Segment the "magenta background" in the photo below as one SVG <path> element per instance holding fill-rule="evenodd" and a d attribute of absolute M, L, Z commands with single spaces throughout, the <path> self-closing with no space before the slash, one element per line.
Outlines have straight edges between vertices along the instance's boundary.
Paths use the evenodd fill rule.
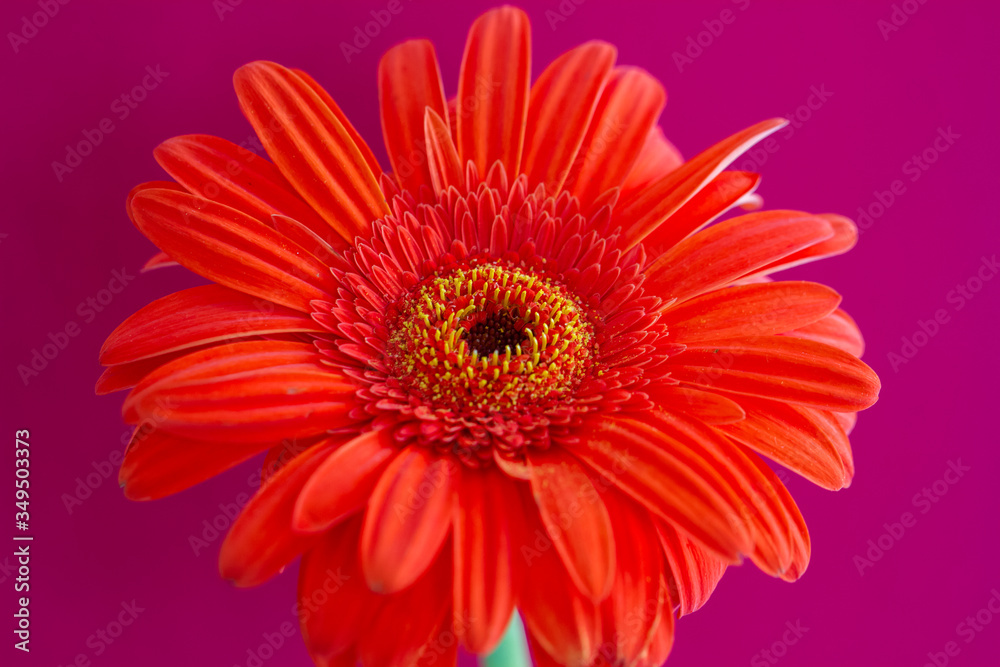
<path fill-rule="evenodd" d="M 621 62 L 645 67 L 666 84 L 670 99 L 661 124 L 686 156 L 760 119 L 789 113 L 808 100 L 810 86 L 824 85 L 834 95 L 767 159 L 761 191 L 770 206 L 854 214 L 898 178 L 907 188 L 849 255 L 793 272 L 835 286 L 868 337 L 867 361 L 883 376 L 882 400 L 861 420 L 853 438 L 858 472 L 853 488 L 834 495 L 793 477 L 789 483 L 813 531 L 814 556 L 807 576 L 794 586 L 771 579 L 749 565 L 731 570 L 706 608 L 680 622 L 671 666 L 768 664 L 759 653 L 781 638 L 787 620 L 809 629 L 779 662 L 784 665 L 921 665 L 952 640 L 961 648 L 955 666 L 1000 664 L 1000 620 L 965 642 L 955 626 L 984 607 L 1000 580 L 997 553 L 997 335 L 1000 280 L 994 280 L 957 313 L 946 295 L 1000 247 L 996 216 L 997 10 L 994 3 L 929 1 L 885 41 L 875 22 L 890 17 L 892 2 L 763 2 L 652 3 L 588 0 L 553 31 L 545 17 L 558 1 L 525 3 L 534 25 L 534 71 L 579 42 L 596 37 L 618 44 Z M 425 35 L 436 42 L 449 94 L 453 94 L 466 27 L 489 3 L 413 1 L 348 65 L 337 46 L 386 1 L 301 4 L 245 0 L 220 21 L 212 2 L 123 3 L 74 0 L 14 54 L 6 38 L 0 49 L 4 96 L 2 271 L 4 438 L 28 427 L 32 445 L 32 653 L 27 657 L 10 649 L 11 578 L 0 569 L 2 664 L 66 665 L 83 652 L 97 665 L 246 665 L 247 651 L 291 617 L 295 576 L 291 571 L 256 590 L 235 590 L 217 578 L 217 542 L 196 558 L 186 538 L 248 487 L 255 463 L 167 500 L 142 505 L 126 501 L 112 477 L 69 515 L 60 497 L 121 446 L 120 396 L 94 397 L 98 347 L 114 326 L 149 300 L 197 282 L 176 268 L 138 276 L 138 268 L 154 251 L 124 216 L 124 196 L 135 183 L 164 177 L 150 155 L 157 142 L 179 133 L 214 133 L 240 143 L 251 134 L 232 93 L 230 73 L 248 60 L 271 59 L 307 70 L 326 86 L 382 157 L 374 72 L 382 50 L 406 38 Z M 147 64 L 170 74 L 77 168 L 58 183 L 49 164 L 107 115 L 112 100 L 141 81 Z M 914 511 L 912 497 L 959 459 L 972 469 L 862 577 L 851 560 L 905 511 Z M 83 331 L 26 387 L 15 369 L 70 320 Z M 913 360 L 894 373 L 886 357 L 941 307 L 952 319 Z M 904 161 L 931 144 L 939 127 L 952 127 L 961 138 L 914 184 L 902 171 Z M 88 636 L 114 619 L 121 602 L 134 600 L 146 610 L 100 657 L 87 644 Z M 737 18 L 681 73 L 670 58 L 727 7 Z M 75 310 L 123 267 L 137 278 L 88 325 Z M 0 542 L 9 545 L 13 451 L 0 447 Z M 6 35 L 38 8 L 33 0 L 8 0 L 0 11 L 0 27 Z M 308 664 L 296 635 L 266 665 Z"/>

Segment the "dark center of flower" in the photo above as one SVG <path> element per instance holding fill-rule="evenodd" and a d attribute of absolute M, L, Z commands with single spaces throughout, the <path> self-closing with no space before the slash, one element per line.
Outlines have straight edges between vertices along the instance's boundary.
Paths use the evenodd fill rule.
<path fill-rule="evenodd" d="M 569 395 L 589 370 L 593 357 L 594 331 L 579 300 L 559 283 L 529 270 L 494 262 L 462 264 L 422 281 L 397 303 L 388 321 L 390 332 L 387 349 L 392 372 L 406 390 L 427 402 L 430 407 L 444 409 L 455 414 L 485 413 L 553 403 Z"/>
<path fill-rule="evenodd" d="M 488 356 L 494 352 L 501 353 L 506 353 L 507 348 L 514 349 L 529 341 L 524 332 L 525 323 L 520 319 L 518 309 L 511 311 L 502 310 L 483 314 L 483 318 L 462 334 L 462 339 L 466 341 L 472 350 L 482 356 Z"/>

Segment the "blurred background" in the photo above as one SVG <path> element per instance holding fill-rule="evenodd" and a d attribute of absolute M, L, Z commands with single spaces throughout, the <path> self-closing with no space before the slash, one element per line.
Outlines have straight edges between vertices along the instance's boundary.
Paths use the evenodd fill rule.
<path fill-rule="evenodd" d="M 762 194 L 768 207 L 844 213 L 859 221 L 864 233 L 852 253 L 783 274 L 833 285 L 867 336 L 866 360 L 883 378 L 882 398 L 853 431 L 857 474 L 852 488 L 830 494 L 791 474 L 784 475 L 812 530 L 813 558 L 807 575 L 791 586 L 747 566 L 732 568 L 705 609 L 680 621 L 670 666 L 999 665 L 1000 601 L 996 426 L 1000 278 L 997 209 L 997 7 L 994 3 L 927 0 L 628 2 L 602 0 L 546 0 L 520 3 L 533 20 L 533 72 L 573 45 L 596 37 L 618 45 L 620 63 L 642 66 L 666 84 L 669 99 L 660 124 L 686 157 L 761 119 L 783 115 L 793 122 L 770 143 L 737 161 L 735 167 L 763 172 Z M 11 649 L 16 573 L 13 547 L 0 547 L 3 665 L 308 665 L 293 615 L 295 568 L 257 589 L 238 591 L 219 579 L 215 562 L 229 514 L 254 490 L 257 461 L 174 497 L 143 505 L 124 500 L 115 478 L 127 430 L 119 418 L 122 395 L 94 397 L 99 345 L 118 322 L 154 298 L 200 282 L 180 268 L 139 273 L 155 248 L 135 231 L 124 213 L 125 194 L 138 182 L 164 178 L 150 152 L 171 135 L 209 132 L 252 147 L 252 131 L 237 107 L 230 76 L 241 63 L 264 58 L 307 70 L 328 89 L 383 160 L 375 73 L 381 52 L 406 38 L 427 37 L 435 41 L 447 92 L 453 96 L 467 27 L 491 3 L 414 0 L 294 3 L 259 0 L 187 0 L 165 3 L 5 0 L 0 11 L 4 146 L 0 152 L 5 209 L 0 224 L 0 312 L 3 318 L 2 427 L 9 440 L 0 461 L 0 496 L 12 502 L 15 430 L 31 430 L 31 654 Z M 0 541 L 15 533 L 9 503 L 0 522 Z"/>

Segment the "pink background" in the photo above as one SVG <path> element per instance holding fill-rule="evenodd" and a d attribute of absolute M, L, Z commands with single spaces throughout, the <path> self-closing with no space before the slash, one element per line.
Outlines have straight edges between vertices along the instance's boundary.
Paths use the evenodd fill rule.
<path fill-rule="evenodd" d="M 1000 664 L 1000 619 L 979 627 L 960 624 L 984 608 L 1000 585 L 997 551 L 997 391 L 1000 279 L 975 283 L 982 259 L 1000 251 L 996 217 L 997 9 L 994 2 L 906 1 L 907 21 L 884 36 L 878 21 L 891 21 L 892 1 L 787 2 L 751 0 L 686 3 L 552 0 L 525 4 L 534 25 L 534 71 L 579 42 L 596 37 L 618 44 L 621 62 L 645 67 L 666 84 L 670 97 L 661 125 L 687 156 L 762 118 L 799 113 L 798 127 L 778 134 L 771 151 L 736 163 L 765 173 L 761 192 L 770 206 L 839 212 L 856 217 L 860 206 L 880 213 L 876 192 L 897 191 L 851 254 L 793 272 L 835 286 L 868 336 L 867 360 L 884 379 L 881 403 L 862 417 L 853 438 L 858 472 L 853 488 L 833 495 L 789 475 L 787 479 L 812 529 L 814 557 L 807 575 L 794 586 L 770 579 L 748 565 L 731 571 L 705 609 L 679 623 L 671 665 L 922 665 L 931 658 L 967 667 Z M 198 282 L 180 269 L 137 273 L 154 248 L 132 228 L 124 213 L 124 196 L 135 183 L 162 177 L 150 150 L 168 136 L 201 131 L 243 142 L 252 132 L 238 110 L 230 83 L 232 70 L 251 59 L 270 59 L 306 69 L 330 90 L 382 158 L 374 72 L 382 50 L 408 37 L 425 36 L 435 40 L 449 92 L 453 94 L 465 31 L 488 3 L 402 1 L 402 11 L 348 63 L 338 47 L 388 2 L 284 3 L 244 0 L 219 17 L 220 2 L 118 3 L 67 3 L 26 41 L 0 46 L 4 86 L 2 176 L 6 205 L 0 229 L 3 330 L 3 434 L 30 428 L 32 453 L 31 655 L 10 649 L 13 601 L 10 548 L 0 548 L 0 607 L 3 665 L 68 665 L 82 653 L 96 665 L 247 665 L 248 653 L 291 620 L 295 574 L 290 571 L 257 590 L 235 590 L 216 577 L 217 540 L 196 556 L 187 541 L 250 487 L 253 463 L 170 499 L 143 505 L 125 501 L 112 475 L 69 513 L 63 496 L 122 449 L 121 396 L 94 397 L 98 347 L 115 325 L 149 300 Z M 57 180 L 51 164 L 107 117 L 115 129 L 70 173 Z M 16 368 L 70 323 L 80 330 L 40 374 L 23 383 Z M 9 443 L 0 459 L 0 497 L 5 498 L 0 539 L 10 545 L 13 454 Z M 7 0 L 0 12 L 3 33 L 22 31 L 24 18 L 40 11 L 37 0 Z M 115 99 L 143 82 L 147 65 L 168 73 L 127 116 Z M 944 321 L 902 366 L 889 360 L 940 310 Z M 96 637 L 133 599 L 142 612 L 110 646 Z M 135 278 L 98 313 L 87 306 L 121 269 Z M 264 665 L 307 664 L 297 631 Z M 858 561 L 879 538 L 888 550 L 859 575 Z M 885 532 L 908 511 L 914 519 L 897 540 Z M 704 47 L 679 68 L 674 57 L 700 38 Z M 952 485 L 942 481 L 950 461 L 968 468 Z M 981 290 L 967 298 L 952 290 L 969 281 Z M 936 136 L 951 129 L 954 143 L 934 148 Z M 907 162 L 927 151 L 926 171 Z M 787 622 L 805 629 L 801 637 L 785 633 Z M 914 498 L 927 487 L 936 501 Z"/>

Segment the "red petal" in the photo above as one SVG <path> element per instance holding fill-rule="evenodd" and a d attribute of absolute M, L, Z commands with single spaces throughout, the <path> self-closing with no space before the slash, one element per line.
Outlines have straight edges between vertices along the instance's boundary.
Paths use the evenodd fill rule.
<path fill-rule="evenodd" d="M 656 126 L 648 134 L 639 156 L 622 187 L 621 194 L 622 200 L 630 200 L 635 194 L 637 190 L 643 189 L 672 171 L 676 169 L 684 163 L 684 159 L 678 150 L 666 137 L 660 127 Z"/>
<path fill-rule="evenodd" d="M 658 407 L 694 417 L 710 424 L 727 424 L 739 421 L 745 417 L 744 409 L 736 402 L 720 394 L 674 385 L 662 385 L 643 388 L 644 390 Z"/>
<path fill-rule="evenodd" d="M 512 482 L 496 470 L 484 472 L 463 468 L 454 511 L 454 601 L 455 617 L 460 620 L 455 629 L 463 646 L 471 652 L 483 654 L 491 651 L 501 639 L 514 609 L 513 560 L 511 522 L 517 520 L 514 508 L 519 501 Z"/>
<path fill-rule="evenodd" d="M 98 396 L 133 387 L 151 372 L 168 362 L 202 348 L 188 348 L 171 353 L 157 356 L 137 361 L 111 366 L 105 369 L 96 384 L 95 390 Z"/>
<path fill-rule="evenodd" d="M 531 89 L 527 120 L 522 171 L 527 174 L 530 187 L 543 182 L 548 193 L 558 193 L 572 166 L 572 162 L 583 141 L 598 101 L 615 61 L 617 51 L 612 45 L 592 40 L 565 53 L 551 63 L 537 79 Z"/>
<path fill-rule="evenodd" d="M 672 582 L 672 593 L 679 607 L 678 614 L 684 615 L 694 612 L 706 603 L 727 568 L 727 563 L 719 558 L 673 527 L 670 522 L 657 521 L 656 526 L 670 571 Z"/>
<path fill-rule="evenodd" d="M 314 532 L 323 530 L 364 508 L 376 484 L 389 463 L 390 457 L 399 451 L 389 432 L 385 429 L 368 432 L 358 436 L 335 451 L 317 470 L 304 486 L 298 499 L 293 518 L 293 527 L 304 532 Z"/>
<path fill-rule="evenodd" d="M 392 48 L 384 54 L 379 64 L 378 81 L 382 131 L 396 180 L 402 189 L 416 193 L 421 185 L 431 186 L 430 174 L 421 144 L 424 138 L 426 108 L 447 119 L 447 105 L 439 68 L 432 43 L 427 40 L 410 40 Z"/>
<path fill-rule="evenodd" d="M 830 237 L 833 233 L 829 223 L 818 217 L 796 211 L 766 211 L 733 218 L 716 224 L 684 240 L 656 259 L 646 270 L 646 290 L 666 300 L 675 299 L 679 302 L 728 284 L 775 260 L 786 256 L 802 248 Z"/>
<path fill-rule="evenodd" d="M 100 358 L 101 363 L 107 365 L 131 362 L 196 346 L 250 335 L 296 332 L 321 332 L 326 331 L 305 314 L 217 285 L 207 285 L 181 291 L 156 300 L 135 313 L 112 332 L 102 347 Z"/>
<path fill-rule="evenodd" d="M 292 69 L 291 71 L 306 83 L 334 115 L 360 152 L 371 172 L 378 179 L 382 170 L 371 149 L 360 134 L 354 127 L 344 113 L 325 89 L 308 74 L 300 69 Z"/>
<path fill-rule="evenodd" d="M 366 665 L 413 667 L 440 662 L 445 665 L 453 664 L 453 651 L 447 648 L 457 646 L 449 612 L 452 599 L 451 583 L 452 568 L 449 550 L 441 555 L 409 589 L 383 599 L 383 605 L 373 623 L 364 630 L 357 647 L 361 664 Z"/>
<path fill-rule="evenodd" d="M 165 253 L 159 252 L 151 257 L 143 266 L 141 269 L 142 272 L 153 270 L 159 268 L 164 268 L 170 266 L 178 266 L 178 263 L 173 260 Z"/>
<path fill-rule="evenodd" d="M 715 290 L 684 302 L 666 311 L 660 321 L 666 323 L 671 340 L 686 345 L 721 339 L 750 338 L 784 333 L 820 320 L 835 310 L 842 299 L 833 289 L 816 283 L 796 281 L 788 281 L 737 286 Z"/>
<path fill-rule="evenodd" d="M 349 655 L 349 650 L 369 627 L 384 598 L 370 591 L 364 581 L 358 556 L 358 549 L 362 518 L 357 516 L 327 532 L 316 545 L 304 553 L 299 569 L 297 612 L 304 641 L 314 659 L 326 660 L 328 665 L 337 656 Z M 354 662 L 349 662 L 349 667 L 354 667 Z"/>
<path fill-rule="evenodd" d="M 160 144 L 153 152 L 157 162 L 174 178 L 192 193 L 200 197 L 213 200 L 241 211 L 268 224 L 272 214 L 281 214 L 291 217 L 316 230 L 328 227 L 298 195 L 274 165 L 247 149 L 215 136 L 205 135 L 187 135 L 172 138 Z"/>
<path fill-rule="evenodd" d="M 337 286 L 327 266 L 269 226 L 239 211 L 211 201 L 173 191 L 152 189 L 138 193 L 132 200 L 133 221 L 142 233 L 182 265 L 202 276 L 236 290 L 305 312 L 310 312 L 309 301 L 318 299 L 329 301 Z"/>
<path fill-rule="evenodd" d="M 747 412 L 747 418 L 741 422 L 717 427 L 723 432 L 759 453 L 796 472 L 824 488 L 838 490 L 850 484 L 853 468 L 847 436 L 831 413 L 769 400 L 746 397 L 739 400 Z"/>
<path fill-rule="evenodd" d="M 648 134 L 655 125 L 666 100 L 666 94 L 661 84 L 646 72 L 635 67 L 621 67 L 614 70 L 604 89 L 564 187 L 579 199 L 584 210 L 605 191 L 622 185 L 639 156 Z"/>
<path fill-rule="evenodd" d="M 642 241 L 648 255 L 657 256 L 665 252 L 687 237 L 706 226 L 735 206 L 740 205 L 755 191 L 760 182 L 760 175 L 751 172 L 733 171 L 722 171 L 654 229 L 646 230 L 641 225 L 622 220 L 625 231 L 626 245 L 634 245 L 638 240 L 638 234 L 649 232 Z"/>
<path fill-rule="evenodd" d="M 685 383 L 705 388 L 805 404 L 836 411 L 857 411 L 872 406 L 877 399 L 880 386 L 879 379 L 869 367 L 855 357 L 836 348 L 816 342 L 783 336 L 764 336 L 742 341 L 717 342 L 707 347 L 691 347 L 671 359 L 670 376 Z"/>
<path fill-rule="evenodd" d="M 155 429 L 156 420 L 150 420 L 136 428 L 125 454 L 119 474 L 119 482 L 123 487 L 125 496 L 131 500 L 154 500 L 185 490 L 251 458 L 268 445 L 248 445 L 244 443 L 212 442 L 183 438 Z"/>
<path fill-rule="evenodd" d="M 531 490 L 546 529 L 574 582 L 581 591 L 595 601 L 603 600 L 610 591 L 615 571 L 615 539 L 607 509 L 586 471 L 577 460 L 562 451 L 551 450 L 544 453 L 529 453 L 528 459 L 531 466 Z"/>
<path fill-rule="evenodd" d="M 664 566 L 661 549 L 652 518 L 646 509 L 613 490 L 604 496 L 615 532 L 616 541 L 620 545 L 614 583 L 608 598 L 603 604 L 605 620 L 611 622 L 603 624 L 604 645 L 602 652 L 611 664 L 634 664 L 646 651 L 656 628 L 666 616 L 672 617 L 672 610 L 666 598 Z"/>
<path fill-rule="evenodd" d="M 500 161 L 510 178 L 519 173 L 528 104 L 530 77 L 530 25 L 528 17 L 522 10 L 508 6 L 488 11 L 476 20 L 469 32 L 460 72 L 457 100 L 457 145 L 462 164 L 472 160 L 481 176 L 485 176 L 495 161 Z"/>
<path fill-rule="evenodd" d="M 376 177 L 349 131 L 306 81 L 290 70 L 275 63 L 260 61 L 242 66 L 233 77 L 241 108 L 277 166 L 305 200 L 348 242 L 353 242 L 356 236 L 369 234 L 372 221 L 387 215 L 390 211 L 378 185 Z"/>
<path fill-rule="evenodd" d="M 182 436 L 254 443 L 266 443 L 316 434 L 345 424 L 356 388 L 349 380 L 322 362 L 322 356 L 309 344 L 272 341 L 236 343 L 208 348 L 177 359 L 155 370 L 134 388 L 125 401 L 124 410 L 126 418 L 154 418 L 159 428 Z"/>
<path fill-rule="evenodd" d="M 438 456 L 425 448 L 412 446 L 404 449 L 387 467 L 370 496 L 361 542 L 361 554 L 365 575 L 370 587 L 377 592 L 394 593 L 407 587 L 423 574 L 438 554 L 449 531 L 453 501 L 453 490 L 457 464 L 452 460 Z"/>
<path fill-rule="evenodd" d="M 424 120 L 424 135 L 427 147 L 427 160 L 430 178 L 430 186 L 434 192 L 441 192 L 451 186 L 462 187 L 464 181 L 464 177 L 457 151 L 452 140 L 450 131 L 442 117 L 431 109 L 427 109 Z"/>
<path fill-rule="evenodd" d="M 787 336 L 809 340 L 833 346 L 860 358 L 865 350 L 865 343 L 859 328 L 851 317 L 844 310 L 838 309 L 821 320 L 787 333 Z"/>
<path fill-rule="evenodd" d="M 518 605 L 523 615 L 525 626 L 538 647 L 554 658 L 557 663 L 569 667 L 590 666 L 601 643 L 601 621 L 599 607 L 577 589 L 546 535 L 544 527 L 532 501 L 525 497 L 522 502 L 526 526 L 523 539 L 519 546 L 518 577 L 521 582 Z"/>
<path fill-rule="evenodd" d="M 736 561 L 741 553 L 748 553 L 753 546 L 746 528 L 739 520 L 738 502 L 732 495 L 731 490 L 717 475 L 706 461 L 695 453 L 688 443 L 678 443 L 646 424 L 632 419 L 591 417 L 585 422 L 579 442 L 567 447 L 579 458 L 609 479 L 619 488 L 661 517 L 670 519 L 704 544 L 725 558 Z"/>
<path fill-rule="evenodd" d="M 288 563 L 316 541 L 316 536 L 296 534 L 292 529 L 292 514 L 296 499 L 302 486 L 317 468 L 342 441 L 326 440 L 308 449 L 294 458 L 267 480 L 250 500 L 234 523 L 222 545 L 219 559 L 220 575 L 240 587 L 259 585 L 281 571 Z"/>
<path fill-rule="evenodd" d="M 756 275 L 766 275 L 821 259 L 842 254 L 854 247 L 858 238 L 858 231 L 856 225 L 848 218 L 832 214 L 822 214 L 818 216 L 826 220 L 834 230 L 834 235 L 829 239 L 819 242 L 763 267 Z"/>
<path fill-rule="evenodd" d="M 772 119 L 757 124 L 733 135 L 704 151 L 665 176 L 641 190 L 637 190 L 630 200 L 622 199 L 616 207 L 612 225 L 619 224 L 629 230 L 636 243 L 654 230 L 691 198 L 703 187 L 718 175 L 741 154 L 759 141 L 787 124 L 785 119 Z"/>

